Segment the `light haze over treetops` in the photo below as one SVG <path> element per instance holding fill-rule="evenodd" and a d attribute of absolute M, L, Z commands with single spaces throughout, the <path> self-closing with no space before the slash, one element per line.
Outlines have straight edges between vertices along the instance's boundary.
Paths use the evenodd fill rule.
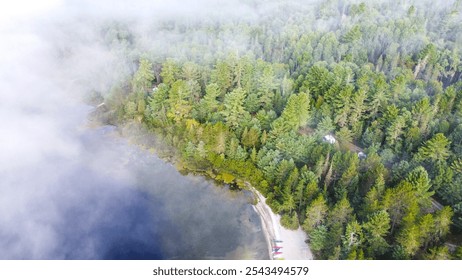
<path fill-rule="evenodd" d="M 311 247 L 319 259 L 437 259 L 462 258 L 458 241 L 448 240 L 449 233 L 461 226 L 462 202 L 462 128 L 460 120 L 462 111 L 461 1 L 348 1 L 174 1 L 170 3 L 137 1 L 126 4 L 64 2 L 33 29 L 50 42 L 75 89 L 93 92 L 105 101 L 107 111 L 102 113 L 104 120 L 121 125 L 141 125 L 152 133 L 159 144 L 159 153 L 170 157 L 183 169 L 209 176 L 223 182 L 244 188 L 248 181 L 264 194 L 273 210 L 282 215 L 282 223 L 291 229 L 300 226 L 308 233 Z M 333 144 L 325 143 L 321 138 L 330 134 L 338 141 Z M 360 150 L 366 154 L 365 158 L 357 157 Z M 434 200 L 443 203 L 444 207 L 435 206 Z"/>

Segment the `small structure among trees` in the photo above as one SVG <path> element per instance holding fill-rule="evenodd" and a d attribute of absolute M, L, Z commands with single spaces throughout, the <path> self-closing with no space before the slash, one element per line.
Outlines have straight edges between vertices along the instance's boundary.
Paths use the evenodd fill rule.
<path fill-rule="evenodd" d="M 323 141 L 328 143 L 331 144 L 335 144 L 336 142 L 336 140 L 334 136 L 330 135 L 326 135 L 323 137 Z"/>

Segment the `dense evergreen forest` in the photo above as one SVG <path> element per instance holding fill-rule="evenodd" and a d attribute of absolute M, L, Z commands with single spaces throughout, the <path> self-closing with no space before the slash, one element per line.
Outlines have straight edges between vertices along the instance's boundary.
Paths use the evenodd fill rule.
<path fill-rule="evenodd" d="M 131 74 L 103 94 L 111 122 L 119 124 L 138 124 L 149 130 L 157 141 L 159 153 L 173 158 L 182 170 L 203 174 L 237 188 L 245 188 L 250 184 L 264 194 L 270 207 L 282 216 L 282 224 L 288 228 L 302 227 L 308 234 L 310 247 L 318 259 L 462 259 L 462 251 L 457 239 L 447 239 L 459 232 L 462 220 L 462 1 L 356 1 L 330 0 L 320 1 L 235 1 L 253 11 L 227 17 L 225 12 L 219 15 L 157 19 L 150 38 L 138 34 L 129 22 L 107 22 L 101 30 L 101 39 L 112 52 L 132 63 L 130 69 L 113 69 Z"/>

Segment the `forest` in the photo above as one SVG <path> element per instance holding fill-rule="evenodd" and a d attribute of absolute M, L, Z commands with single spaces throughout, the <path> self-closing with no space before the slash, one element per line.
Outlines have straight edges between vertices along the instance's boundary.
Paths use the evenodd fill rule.
<path fill-rule="evenodd" d="M 406 1 L 402 0 L 350 1 L 339 0 L 305 1 L 276 0 L 268 1 L 244 0 L 238 2 L 254 12 L 242 15 L 179 18 L 175 20 L 159 18 L 151 30 L 152 41 L 139 35 L 129 21 L 107 22 L 100 29 L 100 38 L 107 48 L 130 62 L 130 69 L 112 69 L 129 73 L 112 86 L 110 92 L 102 93 L 107 110 L 107 121 L 114 124 L 142 126 L 156 142 L 156 151 L 174 162 L 183 171 L 203 175 L 238 189 L 252 185 L 264 195 L 273 211 L 280 214 L 283 226 L 294 230 L 301 226 L 308 236 L 308 243 L 317 259 L 462 259 L 461 239 L 462 213 L 462 1 Z"/>

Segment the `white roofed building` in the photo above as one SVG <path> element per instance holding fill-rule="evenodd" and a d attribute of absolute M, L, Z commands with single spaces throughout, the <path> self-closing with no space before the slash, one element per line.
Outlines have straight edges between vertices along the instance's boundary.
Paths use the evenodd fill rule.
<path fill-rule="evenodd" d="M 323 141 L 326 142 L 327 142 L 331 144 L 335 144 L 336 142 L 336 140 L 334 136 L 330 135 L 326 135 L 323 137 Z"/>

